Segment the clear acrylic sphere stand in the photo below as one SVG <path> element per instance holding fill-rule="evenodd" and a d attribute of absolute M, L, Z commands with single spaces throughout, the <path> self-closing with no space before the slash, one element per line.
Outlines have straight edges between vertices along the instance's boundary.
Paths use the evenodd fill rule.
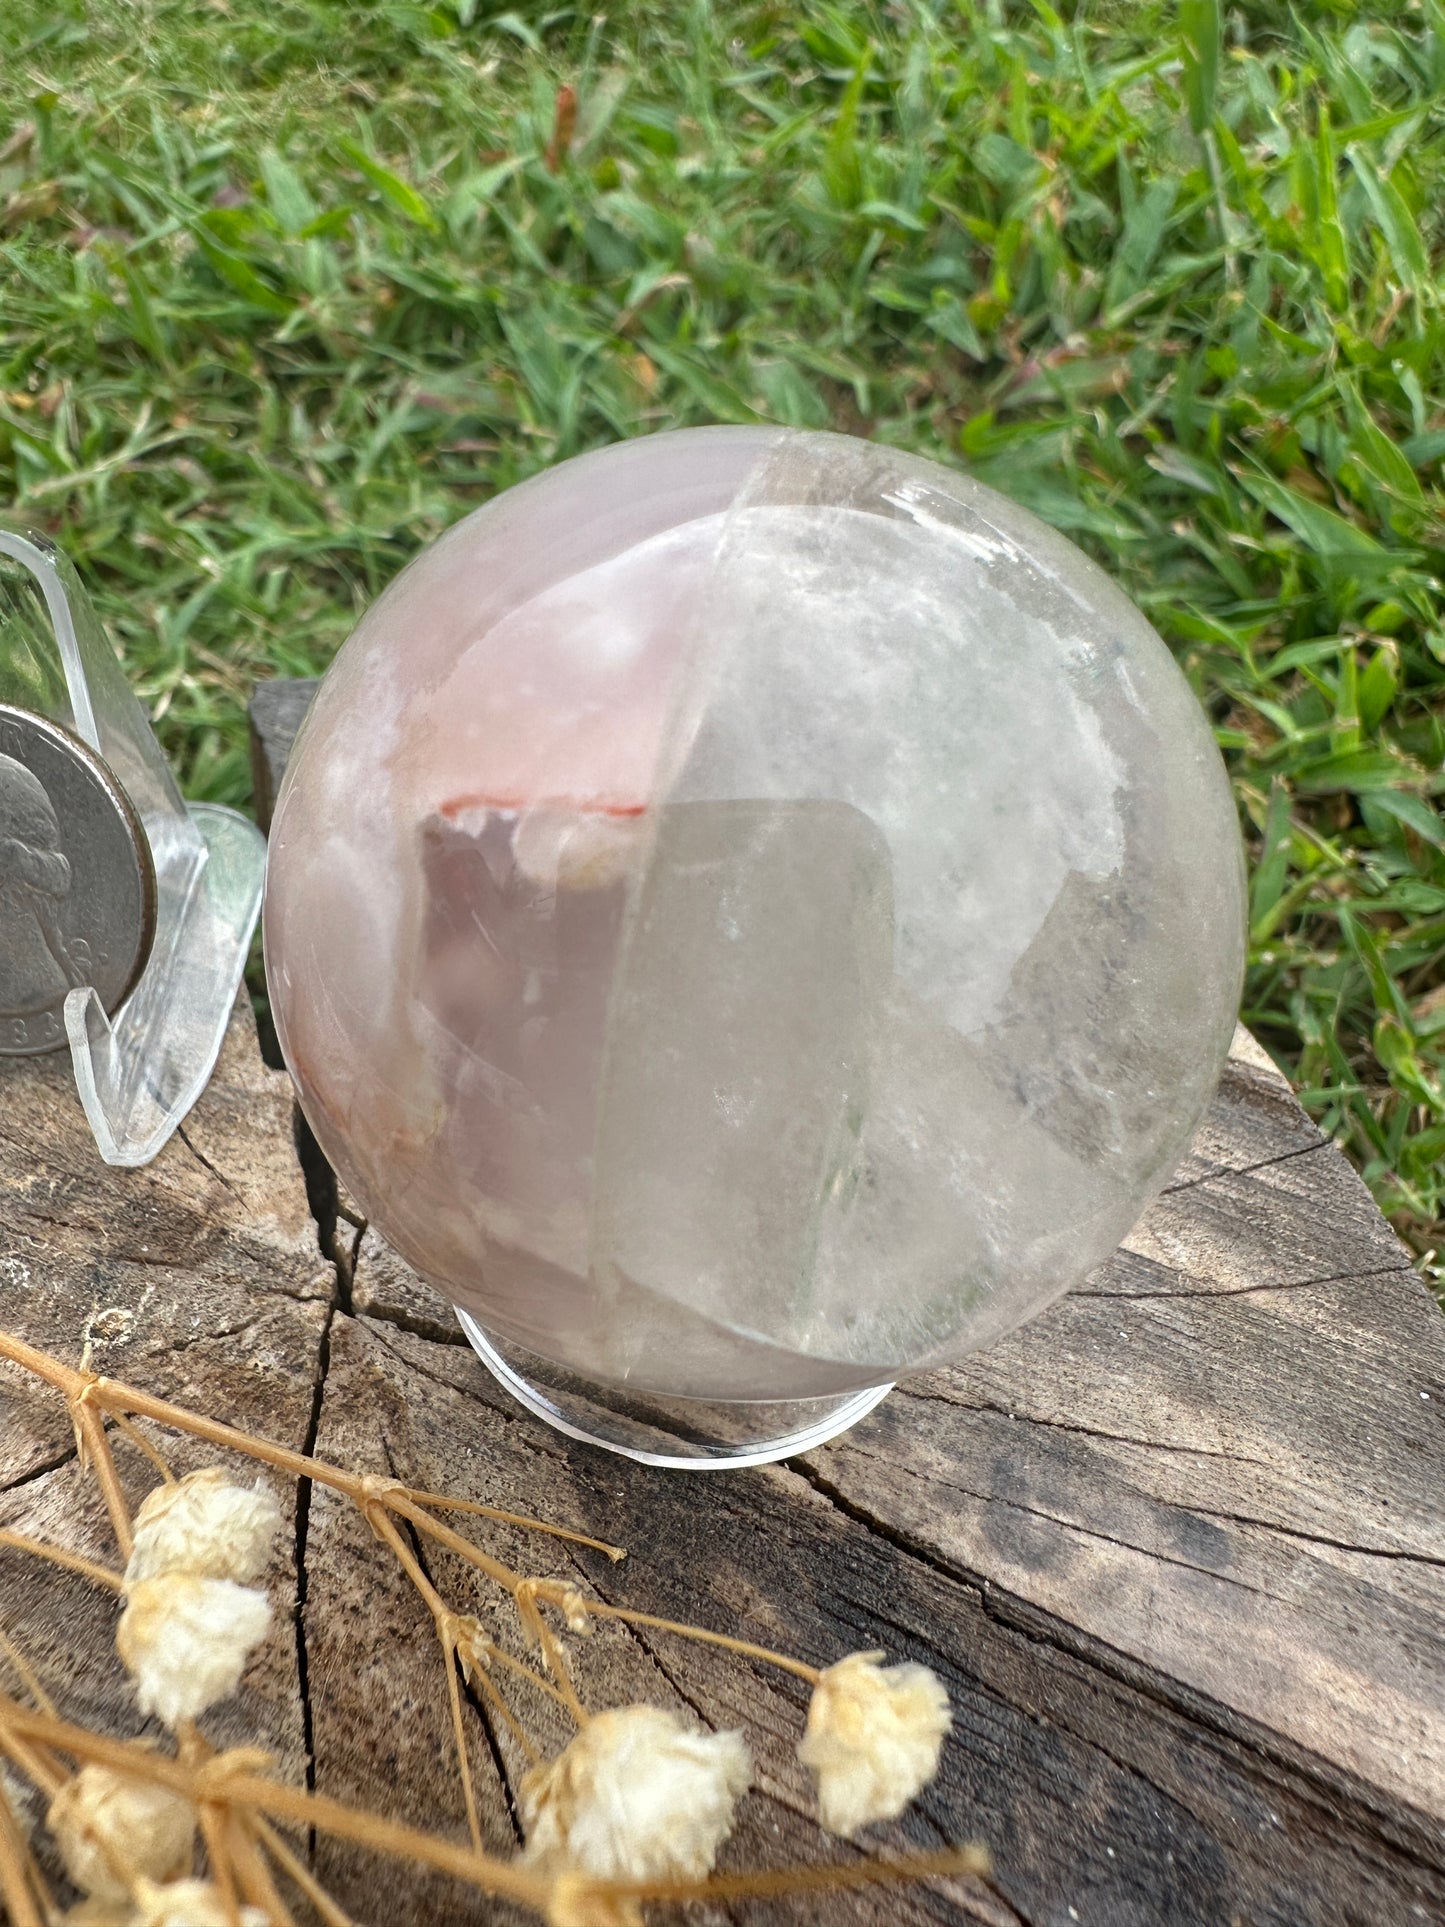
<path fill-rule="evenodd" d="M 819 1446 L 857 1423 L 893 1389 L 891 1382 L 839 1395 L 800 1399 L 729 1401 L 634 1394 L 601 1385 L 519 1346 L 492 1339 L 468 1312 L 458 1309 L 457 1318 L 472 1347 L 500 1384 L 532 1413 L 566 1435 L 647 1464 L 681 1470 L 738 1469 L 782 1460 Z"/>
<path fill-rule="evenodd" d="M 157 740 L 70 562 L 45 535 L 0 519 L 0 699 L 59 723 L 101 757 L 128 796 L 148 842 L 156 878 L 157 908 L 154 941 L 142 975 L 122 1007 L 109 1017 L 92 988 L 71 989 L 64 1006 L 65 1028 L 80 1100 L 105 1163 L 139 1167 L 154 1158 L 204 1090 L 221 1048 L 258 916 L 265 868 L 265 843 L 255 826 L 230 808 L 183 801 Z"/>

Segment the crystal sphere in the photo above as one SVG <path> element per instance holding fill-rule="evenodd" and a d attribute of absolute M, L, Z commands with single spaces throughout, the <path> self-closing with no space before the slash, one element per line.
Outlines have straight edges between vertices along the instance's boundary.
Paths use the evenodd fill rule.
<path fill-rule="evenodd" d="M 1156 631 L 1090 559 L 1006 498 L 941 466 L 847 437 L 748 426 L 659 434 L 562 463 L 468 516 L 415 559 L 365 615 L 322 683 L 278 800 L 265 909 L 267 969 L 278 1033 L 307 1118 L 351 1193 L 410 1265 L 494 1335 L 606 1385 L 699 1400 L 805 1399 L 871 1385 L 980 1347 L 1039 1311 L 1108 1256 L 1173 1170 L 1208 1100 L 1230 1041 L 1243 964 L 1243 866 L 1232 798 L 1206 719 Z"/>

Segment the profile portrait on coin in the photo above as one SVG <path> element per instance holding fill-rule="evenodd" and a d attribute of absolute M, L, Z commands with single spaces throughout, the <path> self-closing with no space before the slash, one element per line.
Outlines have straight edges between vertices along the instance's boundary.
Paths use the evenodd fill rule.
<path fill-rule="evenodd" d="M 79 980 L 63 943 L 58 921 L 60 907 L 71 888 L 71 865 L 61 846 L 60 824 L 48 793 L 39 778 L 21 762 L 0 753 L 0 1010 L 19 1015 L 44 1009 Z"/>

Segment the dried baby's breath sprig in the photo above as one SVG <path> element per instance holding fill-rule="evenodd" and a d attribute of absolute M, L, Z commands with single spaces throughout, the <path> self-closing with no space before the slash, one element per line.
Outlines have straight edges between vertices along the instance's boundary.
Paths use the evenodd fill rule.
<path fill-rule="evenodd" d="M 140 1877 L 160 1882 L 179 1877 L 190 1868 L 196 1831 L 196 1813 L 189 1801 L 170 1790 L 103 1765 L 87 1765 L 61 1788 L 50 1803 L 46 1824 L 55 1841 L 68 1876 L 83 1893 L 103 1901 L 128 1902 Z"/>
<path fill-rule="evenodd" d="M 871 1822 L 896 1818 L 935 1773 L 951 1716 L 946 1692 L 933 1671 L 917 1663 L 882 1667 L 883 1652 L 853 1653 L 823 1672 L 812 1696 L 805 1733 L 797 1748 L 799 1759 L 816 1775 L 821 1822 L 828 1831 L 847 1838 Z"/>
<path fill-rule="evenodd" d="M 197 1762 L 166 1756 L 138 1742 L 115 1739 L 22 1705 L 0 1693 L 0 1730 L 9 1738 L 34 1741 L 81 1763 L 98 1763 L 172 1790 L 203 1811 L 209 1807 L 320 1832 L 455 1876 L 486 1893 L 516 1900 L 544 1915 L 552 1883 L 547 1876 L 512 1861 L 472 1850 L 377 1814 L 273 1780 L 265 1770 L 268 1757 L 253 1747 L 212 1755 Z"/>
<path fill-rule="evenodd" d="M 674 1712 L 648 1705 L 633 1705 L 595 1715 L 556 1759 L 527 1773 L 521 1786 L 521 1811 L 527 1834 L 525 1862 L 542 1869 L 616 1879 L 679 1878 L 696 1881 L 711 1872 L 719 1848 L 731 1830 L 736 1806 L 752 1779 L 752 1761 L 741 1732 L 708 1732 Z"/>
<path fill-rule="evenodd" d="M 621 1549 L 562 1527 L 333 1465 L 59 1360 L 0 1331 L 0 1354 L 58 1388 L 69 1405 L 83 1459 L 100 1486 L 127 1566 L 124 1576 L 83 1557 L 0 1528 L 0 1543 L 53 1561 L 127 1598 L 117 1644 L 136 1675 L 140 1698 L 178 1732 L 175 1757 L 65 1724 L 45 1702 L 30 1710 L 0 1694 L 0 1751 L 54 1800 L 74 1781 L 63 1760 L 108 1768 L 171 1794 L 196 1814 L 209 1865 L 205 1905 L 215 1896 L 230 1927 L 251 1910 L 274 1927 L 290 1927 L 275 1876 L 291 1881 L 329 1927 L 353 1927 L 277 1829 L 278 1824 L 327 1834 L 430 1867 L 535 1910 L 556 1927 L 638 1927 L 643 1903 L 820 1890 L 984 1867 L 976 1848 L 921 1862 L 792 1868 L 780 1874 L 708 1875 L 751 1771 L 741 1735 L 710 1733 L 662 1707 L 635 1707 L 594 1714 L 580 1700 L 561 1639 L 542 1609 L 558 1613 L 568 1634 L 584 1635 L 598 1619 L 614 1619 L 715 1646 L 788 1671 L 815 1687 L 812 1723 L 839 1737 L 821 1708 L 879 1692 L 894 1721 L 854 1825 L 895 1810 L 934 1772 L 948 1708 L 940 1685 L 923 1667 L 880 1669 L 877 1655 L 856 1655 L 827 1671 L 755 1643 L 589 1598 L 577 1587 L 519 1572 L 436 1516 L 460 1512 L 550 1534 L 621 1559 Z M 264 1486 L 244 1488 L 213 1467 L 179 1480 L 131 1421 L 139 1417 L 339 1492 L 366 1519 L 430 1611 L 443 1655 L 457 1759 L 472 1842 L 467 1848 L 277 1781 L 254 1750 L 215 1755 L 192 1723 L 206 1706 L 233 1690 L 270 1610 L 265 1595 L 242 1584 L 263 1568 L 280 1511 Z M 532 1762 L 522 1797 L 530 1837 L 522 1859 L 505 1861 L 483 1851 L 458 1687 L 465 1678 L 485 1697 Z M 452 1611 L 421 1565 L 417 1535 L 454 1554 L 509 1597 L 544 1671 L 500 1646 L 472 1615 Z M 0 1895 L 21 1927 L 46 1927 L 55 1914 L 16 1828 L 0 1812 Z M 539 1693 L 571 1714 L 578 1736 L 545 1766 L 504 1691 L 504 1683 Z M 112 1423 L 162 1474 L 132 1525 L 105 1429 Z M 819 1771 L 820 1795 L 839 1830 L 855 1811 L 831 1805 L 825 1782 L 838 1760 Z"/>
<path fill-rule="evenodd" d="M 148 1494 L 135 1516 L 133 1549 L 124 1575 L 128 1586 L 167 1573 L 185 1573 L 200 1577 L 244 1583 L 255 1580 L 263 1572 L 280 1523 L 280 1510 L 273 1492 L 259 1479 L 252 1488 L 236 1485 L 221 1466 L 191 1472 L 179 1481 L 164 1483 Z"/>
<path fill-rule="evenodd" d="M 252 1748 L 214 1756 L 199 1768 L 155 1752 L 141 1743 L 115 1739 L 29 1709 L 0 1693 L 0 1732 L 33 1740 L 82 1762 L 95 1761 L 168 1787 L 195 1802 L 225 1806 L 253 1823 L 257 1815 L 302 1829 L 310 1828 L 453 1876 L 483 1892 L 522 1903 L 547 1919 L 555 1893 L 578 1898 L 583 1885 L 574 1874 L 554 1875 L 469 1849 L 380 1815 L 273 1780 L 259 1769 L 264 1757 Z M 599 1903 L 595 1920 L 603 1922 L 602 1903 L 716 1900 L 827 1890 L 965 1873 L 984 1877 L 989 1859 L 983 1848 L 969 1846 L 906 1859 L 790 1868 L 693 1880 L 668 1878 L 584 1881 Z M 343 1914 L 333 1927 L 348 1927 Z"/>
<path fill-rule="evenodd" d="M 227 1580 L 198 1577 L 189 1573 L 167 1572 L 131 1585 L 116 1635 L 117 1652 L 135 1680 L 140 1711 L 157 1715 L 173 1731 L 234 1692 L 251 1653 L 270 1629 L 271 1609 L 265 1593 Z"/>
<path fill-rule="evenodd" d="M 271 1614 L 266 1593 L 242 1583 L 263 1571 L 281 1519 L 274 1493 L 261 1481 L 248 1488 L 233 1483 L 221 1467 L 208 1467 L 156 1487 L 141 1504 L 134 1523 L 132 1549 L 124 1578 L 126 1605 L 116 1633 L 117 1651 L 136 1681 L 138 1704 L 175 1730 L 234 1692 L 252 1651 L 269 1629 Z"/>

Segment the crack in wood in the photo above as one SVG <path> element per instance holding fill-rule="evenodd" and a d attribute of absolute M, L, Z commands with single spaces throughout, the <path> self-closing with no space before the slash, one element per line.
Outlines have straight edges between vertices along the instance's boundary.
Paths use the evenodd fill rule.
<path fill-rule="evenodd" d="M 0 1142 L 10 1143 L 22 1152 L 27 1168 L 37 1178 L 47 1172 L 55 1172 L 76 1180 L 83 1185 L 93 1185 L 95 1181 L 94 1167 L 83 1162 L 67 1163 L 54 1142 L 42 1136 L 36 1136 L 11 1129 L 0 1121 Z"/>
<path fill-rule="evenodd" d="M 103 1228 L 23 1206 L 17 1215 L 0 1214 L 0 1229 L 22 1238 L 44 1250 L 49 1250 L 47 1240 L 31 1228 L 37 1225 L 68 1234 L 87 1242 L 106 1235 Z M 117 1251 L 107 1249 L 96 1255 L 95 1263 L 124 1264 L 173 1270 L 194 1269 L 192 1259 L 185 1257 L 173 1258 L 132 1249 Z"/>
<path fill-rule="evenodd" d="M 188 1134 L 184 1122 L 176 1126 L 176 1136 L 201 1166 L 241 1204 L 245 1202 L 240 1193 L 225 1175 L 196 1145 Z"/>
<path fill-rule="evenodd" d="M 1081 1524 L 1075 1520 L 997 1493 L 981 1493 L 951 1477 L 946 1482 L 950 1488 L 983 1505 L 994 1505 L 1042 1519 L 1067 1531 L 1166 1565 L 1172 1566 L 1262 1597 L 1277 1597 L 1266 1588 L 1257 1586 L 1212 1567 L 1203 1565 Z M 851 1448 L 864 1457 L 874 1456 L 859 1444 Z"/>
<path fill-rule="evenodd" d="M 168 1348 L 172 1354 L 180 1354 L 217 1340 L 241 1336 L 268 1321 L 272 1314 L 267 1312 L 258 1313 L 236 1324 L 211 1326 L 193 1333 L 180 1335 L 173 1339 Z"/>
<path fill-rule="evenodd" d="M 1338 1839 L 1347 1819 L 1355 1853 L 1383 1865 L 1382 1846 L 1409 1865 L 1422 1892 L 1445 1898 L 1432 1883 L 1445 1876 L 1445 1839 L 1428 1816 L 1396 1805 L 1370 1782 L 1248 1718 L 1186 1682 L 1159 1673 L 1154 1667 L 953 1561 L 852 1500 L 806 1459 L 788 1461 L 788 1467 L 840 1513 L 952 1585 L 965 1585 L 978 1596 L 986 1616 L 1011 1633 L 1058 1653 L 1083 1670 L 1156 1707 L 1169 1721 L 1180 1723 L 1195 1739 L 1217 1748 L 1270 1798 L 1303 1802 L 1318 1814 L 1317 1830 L 1322 1839 Z M 1097 1736 L 1069 1721 L 1066 1729 L 1169 1802 L 1181 1802 L 1180 1791 L 1154 1778 L 1137 1762 L 1113 1755 Z M 1068 1697 L 1049 1696 L 1055 1715 L 1073 1703 Z"/>
<path fill-rule="evenodd" d="M 492 1419 L 501 1421 L 509 1432 L 509 1443 L 537 1458 L 549 1460 L 554 1466 L 567 1466 L 569 1457 L 560 1435 L 538 1425 L 522 1408 L 495 1403 L 483 1391 L 457 1382 L 391 1343 L 382 1328 L 389 1321 L 381 1320 L 374 1326 L 369 1312 L 350 1315 L 406 1369 L 429 1379 L 451 1393 L 483 1406 Z M 448 1351 L 455 1349 L 448 1339 L 446 1347 Z"/>
<path fill-rule="evenodd" d="M 1198 1290 L 1132 1291 L 1080 1290 L 1074 1295 L 1080 1298 L 1132 1302 L 1171 1300 L 1212 1300 L 1316 1288 L 1340 1282 L 1394 1275 L 1417 1277 L 1414 1267 L 1407 1261 L 1362 1269 L 1351 1268 L 1324 1276 L 1236 1287 L 1207 1288 Z"/>
<path fill-rule="evenodd" d="M 314 1713 L 312 1703 L 306 1613 L 309 1595 L 307 1552 L 314 1485 L 310 1478 L 302 1477 L 296 1481 L 294 1550 L 295 1584 L 293 1620 L 307 1791 L 315 1792 L 317 1782 Z M 330 1364 L 332 1327 L 341 1307 L 343 1276 L 341 1265 L 333 1260 L 333 1284 L 318 1340 L 310 1409 L 302 1449 L 307 1456 L 314 1455 L 320 1427 Z M 314 1865 L 316 1838 L 315 1828 L 308 1832 L 307 1860 Z"/>
<path fill-rule="evenodd" d="M 377 1304 L 373 1301 L 367 1303 L 363 1312 L 354 1315 L 368 1321 L 373 1320 L 388 1324 L 429 1342 L 470 1351 L 470 1343 L 460 1326 L 449 1326 L 438 1320 L 429 1319 L 422 1314 L 410 1312 L 401 1307 Z"/>
<path fill-rule="evenodd" d="M 78 1455 L 77 1447 L 73 1443 L 56 1456 L 0 1484 L 0 1496 L 21 1490 L 65 1465 L 74 1461 Z"/>
<path fill-rule="evenodd" d="M 341 1210 L 337 1178 L 298 1104 L 292 1102 L 292 1147 L 302 1176 L 308 1208 L 317 1228 L 317 1248 L 333 1267 L 335 1276 L 335 1308 L 348 1314 L 352 1312 L 352 1277 L 364 1227 L 348 1242 L 339 1233 Z"/>
<path fill-rule="evenodd" d="M 1349 1822 L 1352 1852 L 1378 1866 L 1388 1864 L 1380 1845 L 1408 1862 L 1421 1892 L 1435 1892 L 1445 1902 L 1445 1887 L 1428 1884 L 1445 1880 L 1445 1840 L 1428 1816 L 1387 1803 L 1373 1784 L 1269 1730 L 1181 1681 L 1176 1681 L 988 1581 L 982 1590 L 985 1614 L 1006 1631 L 1055 1653 L 1149 1703 L 1246 1774 L 1267 1799 L 1297 1801 L 1315 1816 L 1313 1824 L 1322 1841 L 1338 1840 Z M 1064 1731 L 1077 1735 L 1123 1771 L 1143 1778 L 1164 1797 L 1188 1805 L 1179 1790 L 1166 1787 L 1072 1722 L 1061 1722 Z M 1060 1710 L 1070 1703 L 1059 1698 L 1051 1703 Z"/>
<path fill-rule="evenodd" d="M 1136 1447 L 1147 1451 L 1216 1459 L 1232 1464 L 1260 1465 L 1267 1462 L 1250 1455 L 1172 1443 L 1156 1439 L 1116 1434 L 1103 1429 L 1012 1410 L 985 1400 L 950 1396 L 945 1392 L 919 1390 L 905 1384 L 897 1387 L 894 1396 L 942 1405 L 958 1412 L 988 1413 L 1016 1423 Z"/>
<path fill-rule="evenodd" d="M 1288 1150 L 1243 1166 L 1220 1166 L 1193 1177 L 1172 1182 L 1160 1193 L 1160 1197 L 1173 1197 L 1198 1187 L 1213 1184 L 1225 1179 L 1243 1177 L 1304 1157 L 1314 1155 L 1331 1146 L 1331 1140 L 1321 1137 L 1318 1141 Z"/>
<path fill-rule="evenodd" d="M 975 1593 L 994 1617 L 991 1601 L 1016 1599 L 995 1582 L 938 1552 L 854 1501 L 805 1457 L 789 1461 L 787 1469 L 803 1479 L 817 1494 L 846 1517 L 952 1584 L 965 1586 Z M 1135 1681 L 1069 1644 L 1038 1634 L 1044 1643 L 1055 1644 L 1089 1664 L 1099 1665 L 1101 1673 L 1132 1686 Z M 1162 1704 L 1175 1707 L 1173 1694 L 1177 1683 L 1163 1678 L 1140 1662 L 1129 1661 L 1130 1671 L 1138 1670 L 1158 1680 L 1157 1696 Z M 1037 1615 L 1052 1622 L 1053 1616 L 1019 1598 L 1016 1605 L 1032 1616 Z M 1192 1714 L 1197 1718 L 1201 1696 L 1189 1694 Z M 1231 1737 L 1228 1727 L 1216 1724 L 1216 1730 Z M 1218 1703 L 1203 1698 L 1202 1704 L 1212 1708 Z M 1107 1539 L 1108 1535 L 1090 1535 Z M 976 1499 L 983 1495 L 969 1493 Z"/>
<path fill-rule="evenodd" d="M 1286 1525 L 1277 1521 L 1194 1505 L 1190 1509 L 1206 1519 L 1216 1519 L 1247 1527 L 1257 1527 L 1282 1536 L 1330 1548 L 1344 1553 L 1445 1569 L 1445 1557 L 1401 1548 L 1387 1548 L 1354 1544 Z"/>
<path fill-rule="evenodd" d="M 715 1725 L 692 1694 L 688 1692 L 674 1675 L 672 1670 L 646 1638 L 644 1629 L 625 1620 L 618 1620 L 611 1623 L 618 1625 L 637 1646 L 673 1692 L 690 1709 L 701 1724 L 711 1730 L 716 1730 Z M 587 1570 L 575 1556 L 571 1555 L 572 1566 L 589 1584 L 604 1605 L 615 1606 L 617 1601 L 609 1595 L 594 1573 Z"/>
<path fill-rule="evenodd" d="M 305 1477 L 296 1480 L 294 1558 L 296 1581 L 293 1612 L 299 1695 L 301 1708 L 307 1791 L 316 1791 L 316 1757 L 306 1621 L 309 1581 L 306 1559 L 314 1481 Z M 326 1312 L 318 1346 L 316 1372 L 313 1382 L 312 1402 L 302 1449 L 308 1456 L 314 1454 L 324 1401 L 325 1382 L 330 1362 L 330 1338 L 335 1312 L 334 1304 Z M 308 1836 L 308 1857 L 314 1861 L 315 1829 Z"/>

